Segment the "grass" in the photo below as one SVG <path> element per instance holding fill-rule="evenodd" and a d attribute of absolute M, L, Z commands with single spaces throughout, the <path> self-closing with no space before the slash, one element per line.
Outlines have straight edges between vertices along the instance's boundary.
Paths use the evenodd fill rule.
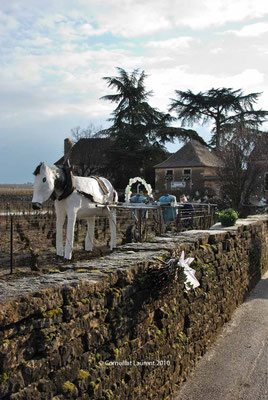
<path fill-rule="evenodd" d="M 21 185 L 13 184 L 15 185 L 7 184 L 0 184 L 0 195 L 3 196 L 21 196 L 32 196 L 33 192 L 33 187 L 32 187 L 29 185 Z"/>
<path fill-rule="evenodd" d="M 9 195 L 11 194 L 15 196 L 28 195 L 32 195 L 33 191 L 33 189 L 31 188 L 21 188 L 21 189 L 14 187 L 15 188 L 5 187 L 0 186 L 0 195 Z"/>

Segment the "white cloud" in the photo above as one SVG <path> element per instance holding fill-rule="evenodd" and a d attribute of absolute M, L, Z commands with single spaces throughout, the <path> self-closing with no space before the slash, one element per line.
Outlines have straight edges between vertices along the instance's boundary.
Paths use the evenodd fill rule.
<path fill-rule="evenodd" d="M 35 47 L 39 47 L 46 46 L 52 44 L 52 39 L 46 37 L 42 37 L 38 36 L 30 40 L 30 39 L 22 41 L 23 46 Z"/>
<path fill-rule="evenodd" d="M 216 47 L 218 48 L 213 48 L 209 51 L 213 54 L 217 54 L 215 55 L 223 53 L 223 51 L 224 51 L 222 47 Z"/>
<path fill-rule="evenodd" d="M 35 24 L 35 28 L 57 30 L 64 36 L 72 40 L 78 35 L 96 36 L 107 32 L 124 37 L 131 38 L 158 32 L 160 33 L 178 27 L 189 27 L 193 29 L 203 29 L 207 27 L 224 25 L 229 22 L 242 21 L 246 19 L 260 18 L 268 14 L 268 2 L 260 0 L 208 0 L 188 0 L 186 5 L 184 0 L 145 0 L 97 0 L 85 1 L 66 0 L 62 2 L 45 1 L 37 4 L 35 0 L 27 0 L 27 7 L 23 7 L 18 2 L 17 7 L 7 4 L 1 9 L 8 11 L 0 13 L 0 19 L 4 18 L 8 29 L 13 29 L 25 21 Z"/>
<path fill-rule="evenodd" d="M 69 41 L 76 40 L 78 37 L 77 32 L 74 28 L 71 23 L 66 22 L 60 24 L 57 30 L 57 33 L 62 37 L 61 39 Z"/>
<path fill-rule="evenodd" d="M 253 24 L 247 25 L 246 25 L 242 28 L 239 30 L 229 30 L 224 32 L 224 34 L 230 34 L 230 33 L 240 37 L 256 37 L 268 32 L 268 23 L 261 22 Z"/>
<path fill-rule="evenodd" d="M 125 37 L 135 37 L 156 32 L 162 32 L 177 27 L 189 27 L 193 29 L 203 29 L 213 26 L 220 26 L 229 22 L 242 21 L 248 18 L 252 19 L 262 17 L 268 13 L 268 3 L 264 1 L 258 0 L 221 0 L 188 0 L 186 5 L 184 0 L 168 0 L 164 2 L 161 0 L 147 0 L 146 2 L 134 0 L 119 0 L 115 3 L 114 0 L 106 0 L 106 8 L 96 6 L 94 14 L 96 19 L 100 25 L 115 35 L 119 35 Z M 101 0 L 98 5 L 102 3 Z"/>
<path fill-rule="evenodd" d="M 97 6 L 104 3 L 101 1 L 97 2 L 94 12 L 95 19 L 100 26 L 107 31 L 111 32 L 112 34 L 124 37 L 135 37 L 160 31 L 166 30 L 171 27 L 171 23 L 166 12 L 164 3 L 157 0 L 154 1 L 150 0 L 145 2 L 138 0 L 118 0 L 120 1 L 107 0 L 105 3 L 105 7 L 99 7 Z"/>
<path fill-rule="evenodd" d="M 185 37 L 181 37 L 173 38 L 165 40 L 151 41 L 147 42 L 144 46 L 149 48 L 156 49 L 165 49 L 173 51 L 176 50 L 184 50 L 189 48 L 191 44 L 195 39 L 191 37 L 183 36 Z"/>
<path fill-rule="evenodd" d="M 189 26 L 193 29 L 203 29 L 212 26 L 221 26 L 229 22 L 236 22 L 245 20 L 247 18 L 253 19 L 262 17 L 268 14 L 268 4 L 266 1 L 258 0 L 203 0 L 198 2 L 193 0 L 187 3 L 188 14 L 182 15 L 178 20 L 178 24 L 182 23 L 187 26 Z"/>
<path fill-rule="evenodd" d="M 36 57 L 29 55 L 24 54 L 19 51 L 14 58 L 13 63 L 5 64 L 5 62 L 3 66 L 0 66 L 0 78 L 1 86 L 10 86 L 10 88 L 17 87 L 24 87 L 27 91 L 27 88 L 31 88 L 41 82 L 41 70 L 40 66 L 37 61 Z"/>
<path fill-rule="evenodd" d="M 96 36 L 101 35 L 107 31 L 104 29 L 95 29 L 92 25 L 88 23 L 84 23 L 78 27 L 78 30 L 81 34 L 89 36 Z"/>
<path fill-rule="evenodd" d="M 238 88 L 246 88 L 246 90 L 251 91 L 255 90 L 256 87 L 261 87 L 264 83 L 264 73 L 263 73 L 256 69 L 246 69 L 235 75 L 231 76 L 225 76 L 224 79 L 225 86 L 229 87 Z"/>
<path fill-rule="evenodd" d="M 61 50 L 64 52 L 75 52 L 77 49 L 78 45 L 77 44 L 66 42 L 68 43 L 63 43 L 61 46 Z"/>

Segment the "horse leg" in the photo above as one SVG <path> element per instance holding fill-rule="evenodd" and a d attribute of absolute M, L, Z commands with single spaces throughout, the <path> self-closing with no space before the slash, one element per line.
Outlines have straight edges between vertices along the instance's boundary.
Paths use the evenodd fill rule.
<path fill-rule="evenodd" d="M 67 219 L 68 217 L 67 224 L 67 230 L 65 248 L 65 253 L 64 257 L 69 260 L 72 258 L 72 251 L 74 236 L 74 231 L 76 218 L 76 214 L 72 213 L 70 214 L 68 214 Z"/>
<path fill-rule="evenodd" d="M 66 211 L 58 207 L 56 207 L 56 254 L 59 256 L 63 257 L 63 226 L 65 221 L 66 215 Z"/>
<path fill-rule="evenodd" d="M 111 236 L 110 245 L 110 250 L 113 250 L 116 246 L 116 211 L 111 211 L 109 214 L 109 224 Z"/>
<path fill-rule="evenodd" d="M 87 232 L 85 240 L 85 250 L 88 251 L 92 251 L 93 245 L 94 236 L 95 224 L 95 216 L 91 217 L 88 217 L 87 220 Z"/>

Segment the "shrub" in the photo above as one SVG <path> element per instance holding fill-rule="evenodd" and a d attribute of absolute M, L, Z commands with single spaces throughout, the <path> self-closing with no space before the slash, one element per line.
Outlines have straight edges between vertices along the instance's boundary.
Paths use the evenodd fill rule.
<path fill-rule="evenodd" d="M 238 219 L 238 215 L 236 211 L 234 209 L 230 208 L 223 210 L 218 214 L 219 218 L 220 223 L 221 221 L 222 226 L 226 227 L 235 225 L 236 220 Z"/>

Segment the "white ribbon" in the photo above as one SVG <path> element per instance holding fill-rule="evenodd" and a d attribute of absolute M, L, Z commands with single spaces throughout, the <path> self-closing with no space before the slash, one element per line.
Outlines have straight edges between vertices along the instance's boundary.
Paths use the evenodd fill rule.
<path fill-rule="evenodd" d="M 196 271 L 188 266 L 193 262 L 194 258 L 188 258 L 184 259 L 184 251 L 182 251 L 178 264 L 180 266 L 183 268 L 183 271 L 186 276 L 185 289 L 188 290 L 200 286 L 200 284 L 198 280 L 196 279 L 195 275 Z"/>

